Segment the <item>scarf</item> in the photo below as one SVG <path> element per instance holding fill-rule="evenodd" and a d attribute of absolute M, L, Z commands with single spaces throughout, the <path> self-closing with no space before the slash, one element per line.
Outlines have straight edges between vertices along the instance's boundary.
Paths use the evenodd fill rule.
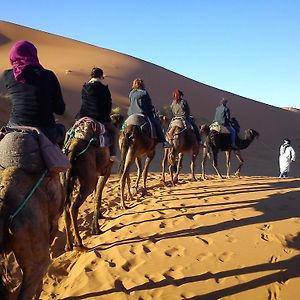
<path fill-rule="evenodd" d="M 17 42 L 16 42 L 12 48 L 11 48 L 9 56 L 11 64 L 13 69 L 13 73 L 16 81 L 22 82 L 26 82 L 25 81 L 22 75 L 24 71 L 27 66 L 36 66 L 41 67 L 39 60 L 37 56 L 37 50 L 35 46 L 31 43 L 27 41 L 22 40 Z"/>

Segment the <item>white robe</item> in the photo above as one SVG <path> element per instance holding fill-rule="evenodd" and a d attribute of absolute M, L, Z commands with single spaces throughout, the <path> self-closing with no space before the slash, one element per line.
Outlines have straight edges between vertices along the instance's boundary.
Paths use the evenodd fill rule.
<path fill-rule="evenodd" d="M 290 165 L 292 161 L 295 161 L 295 157 L 296 158 L 294 149 L 290 146 L 285 147 L 284 145 L 281 145 L 280 150 L 279 162 L 280 172 L 281 173 L 290 171 Z"/>

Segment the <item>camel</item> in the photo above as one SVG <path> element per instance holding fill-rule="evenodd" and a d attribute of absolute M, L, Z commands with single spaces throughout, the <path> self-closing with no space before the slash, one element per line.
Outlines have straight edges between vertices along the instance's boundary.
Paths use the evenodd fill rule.
<path fill-rule="evenodd" d="M 83 248 L 82 238 L 80 236 L 79 230 L 77 222 L 79 209 L 89 195 L 93 193 L 94 211 L 92 222 L 91 231 L 92 234 L 97 235 L 101 233 L 99 226 L 98 221 L 102 216 L 100 212 L 101 203 L 103 190 L 110 175 L 113 163 L 110 159 L 110 154 L 109 147 L 99 147 L 96 141 L 92 141 L 93 137 L 87 140 L 81 138 L 77 138 L 75 134 L 75 137 L 71 138 L 66 150 L 66 153 L 71 163 L 71 167 L 65 174 L 63 180 L 66 192 L 66 196 L 64 212 L 64 216 L 66 232 L 66 241 L 65 250 L 67 251 L 72 250 L 74 245 L 77 248 Z M 114 125 L 119 128 L 123 118 L 115 115 L 112 119 Z M 74 229 L 74 242 L 72 242 L 71 223 Z M 78 193 L 74 192 L 75 184 L 78 184 Z M 73 192 L 76 194 L 73 198 L 71 197 Z"/>
<path fill-rule="evenodd" d="M 58 220 L 63 211 L 63 205 L 64 201 L 63 190 L 58 174 L 47 176 L 44 171 L 42 175 L 30 173 L 20 168 L 13 167 L 9 167 L 0 171 L 0 260 L 1 264 L 0 269 L 0 299 L 6 299 L 10 296 L 6 290 L 2 281 L 4 268 L 5 255 L 12 251 L 23 273 L 21 284 L 17 300 L 27 300 L 36 297 L 38 300 L 41 290 L 43 277 L 47 271 L 50 261 L 49 247 L 51 246 L 58 228 Z M 29 199 L 25 205 L 23 205 L 25 199 Z"/>
<path fill-rule="evenodd" d="M 120 182 L 121 204 L 124 209 L 128 208 L 125 202 L 125 194 L 124 196 L 125 185 L 127 182 L 129 200 L 133 200 L 133 196 L 131 192 L 130 180 L 129 176 L 130 172 L 130 168 L 133 162 L 135 161 L 137 168 L 137 177 L 135 183 L 133 187 L 137 193 L 139 182 L 141 177 L 143 177 L 143 183 L 142 194 L 147 194 L 146 182 L 148 173 L 149 166 L 155 155 L 155 148 L 157 143 L 156 139 L 151 137 L 150 128 L 149 124 L 145 118 L 141 117 L 144 121 L 143 126 L 137 125 L 126 124 L 126 126 L 119 136 L 119 145 L 121 152 L 121 158 L 120 169 L 119 171 L 121 175 Z M 144 155 L 146 158 L 143 170 L 141 160 Z"/>
<path fill-rule="evenodd" d="M 230 135 L 223 133 L 218 133 L 217 131 L 211 130 L 207 124 L 205 124 L 200 126 L 200 132 L 205 138 L 205 143 L 207 147 L 203 149 L 202 170 L 202 179 L 205 179 L 205 163 L 211 149 L 213 157 L 212 164 L 219 178 L 223 178 L 218 168 L 218 151 L 224 151 L 226 155 L 226 161 L 227 179 L 230 175 L 230 164 L 231 152 L 233 151 L 238 159 L 239 163 L 238 167 L 235 172 L 235 176 L 239 177 L 242 166 L 245 163 L 241 155 L 241 150 L 245 149 L 253 142 L 254 138 L 259 137 L 259 133 L 253 129 L 249 129 L 245 130 L 245 137 L 241 139 L 238 135 L 236 142 L 238 149 L 232 149 L 231 146 Z"/>
<path fill-rule="evenodd" d="M 190 167 L 191 171 L 191 177 L 193 181 L 196 181 L 195 172 L 195 161 L 198 155 L 200 147 L 195 134 L 191 128 L 184 128 L 183 126 L 179 126 L 175 124 L 175 126 L 171 126 L 167 133 L 166 137 L 168 141 L 172 144 L 172 148 L 166 148 L 164 152 L 164 156 L 162 162 L 162 181 L 165 182 L 165 171 L 167 160 L 169 164 L 169 172 L 171 177 L 171 181 L 174 186 L 178 182 L 178 178 L 182 164 L 182 161 L 185 154 L 191 151 L 192 153 L 191 163 Z M 175 177 L 174 175 L 174 167 L 176 167 Z"/>

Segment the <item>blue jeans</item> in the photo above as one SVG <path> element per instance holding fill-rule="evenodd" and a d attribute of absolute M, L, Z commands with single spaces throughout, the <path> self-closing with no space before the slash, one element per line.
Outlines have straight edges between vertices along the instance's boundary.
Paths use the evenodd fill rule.
<path fill-rule="evenodd" d="M 236 134 L 235 130 L 231 125 L 227 125 L 226 127 L 230 132 L 231 146 L 235 146 L 236 142 Z"/>

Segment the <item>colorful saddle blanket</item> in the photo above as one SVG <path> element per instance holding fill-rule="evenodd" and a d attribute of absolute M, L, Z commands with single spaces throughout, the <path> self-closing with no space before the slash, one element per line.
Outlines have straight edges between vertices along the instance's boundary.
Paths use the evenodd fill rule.
<path fill-rule="evenodd" d="M 175 126 L 183 129 L 187 128 L 189 129 L 193 129 L 192 125 L 184 118 L 182 117 L 173 117 L 170 122 L 169 127 L 170 128 L 175 127 Z"/>
<path fill-rule="evenodd" d="M 230 134 L 230 132 L 225 126 L 221 125 L 217 122 L 213 122 L 209 127 L 211 131 L 213 130 L 219 133 L 228 134 Z"/>
<path fill-rule="evenodd" d="M 91 118 L 87 117 L 83 117 L 75 122 L 71 129 L 69 130 L 67 135 L 70 135 L 72 131 L 73 137 L 84 140 L 89 141 L 93 138 L 94 138 L 97 144 L 101 147 L 108 147 L 110 144 L 109 137 L 105 128 L 103 124 Z"/>

